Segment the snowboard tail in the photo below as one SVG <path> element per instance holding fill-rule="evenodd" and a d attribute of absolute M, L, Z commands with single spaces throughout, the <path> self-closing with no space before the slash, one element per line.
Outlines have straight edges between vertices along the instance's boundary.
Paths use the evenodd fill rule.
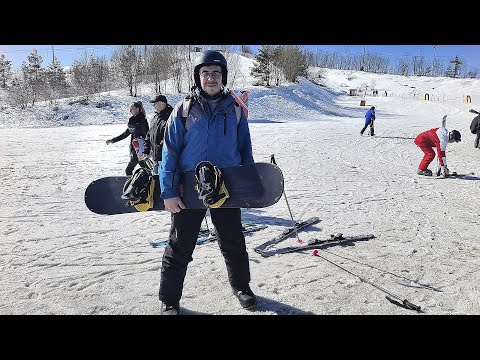
<path fill-rule="evenodd" d="M 278 202 L 283 193 L 284 182 L 283 175 L 279 167 L 270 163 L 257 163 L 221 169 L 230 197 L 219 208 L 262 208 L 270 206 Z M 89 210 L 98 214 L 109 215 L 139 212 L 136 208 L 128 205 L 128 201 L 121 198 L 124 184 L 128 177 L 123 175 L 115 177 L 106 177 L 96 180 L 89 184 L 85 192 L 85 203 Z M 195 189 L 196 180 L 194 172 L 181 173 L 179 192 L 181 198 L 187 209 L 207 209 Z M 158 195 L 160 186 L 156 183 L 156 196 L 154 196 L 154 206 L 147 211 L 160 211 L 165 210 L 163 201 Z"/>

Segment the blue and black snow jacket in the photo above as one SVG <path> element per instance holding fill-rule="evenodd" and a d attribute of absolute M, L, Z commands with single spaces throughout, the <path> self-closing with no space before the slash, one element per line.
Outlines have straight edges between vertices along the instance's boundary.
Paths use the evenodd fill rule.
<path fill-rule="evenodd" d="M 188 171 L 194 171 L 197 164 L 201 161 L 208 161 L 220 168 L 229 167 L 254 163 L 248 122 L 243 111 L 239 120 L 234 109 L 235 99 L 229 94 L 224 94 L 217 107 L 212 111 L 210 105 L 212 101 L 205 98 L 198 92 L 192 92 L 192 103 L 187 117 L 182 119 L 183 100 L 177 103 L 168 121 L 165 132 L 160 173 L 160 186 L 162 190 L 162 199 L 177 197 L 178 193 L 177 189 L 181 172 Z"/>

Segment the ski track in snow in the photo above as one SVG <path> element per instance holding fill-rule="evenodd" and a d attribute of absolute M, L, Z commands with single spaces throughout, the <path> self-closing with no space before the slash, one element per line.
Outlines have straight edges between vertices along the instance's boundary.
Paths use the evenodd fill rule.
<path fill-rule="evenodd" d="M 300 239 L 326 238 L 332 233 L 341 232 L 347 235 L 374 234 L 377 238 L 349 245 L 327 247 L 318 254 L 421 307 L 427 314 L 480 314 L 480 251 L 478 232 L 480 220 L 479 181 L 455 179 L 436 180 L 417 177 L 415 171 L 422 153 L 413 143 L 413 138 L 421 131 L 438 126 L 444 113 L 450 114 L 465 140 L 446 149 L 451 170 L 480 173 L 479 151 L 474 152 L 467 129 L 472 118 L 467 112 L 470 105 L 457 102 L 427 102 L 392 98 L 375 98 L 377 108 L 376 137 L 360 136 L 365 108 L 355 117 L 325 115 L 311 121 L 263 121 L 267 116 L 252 117 L 250 126 L 255 160 L 268 162 L 272 153 L 285 176 L 285 191 L 296 221 L 318 215 L 322 221 L 299 233 Z M 72 127 L 0 129 L 2 139 L 0 164 L 3 202 L 0 212 L 0 271 L 2 275 L 0 294 L 0 314 L 159 314 L 158 289 L 163 248 L 152 248 L 148 243 L 168 239 L 170 215 L 164 211 L 103 217 L 89 212 L 83 201 L 84 191 L 90 182 L 100 177 L 123 173 L 128 160 L 127 140 L 106 146 L 104 140 L 124 131 L 124 123 Z M 197 246 L 187 272 L 182 302 L 182 314 L 296 315 L 319 314 L 416 314 L 385 301 L 386 294 L 307 251 L 264 258 L 253 251 L 254 247 L 280 234 L 292 222 L 283 196 L 278 203 L 268 208 L 243 210 L 243 220 L 267 224 L 269 228 L 245 235 L 251 264 L 252 289 L 258 296 L 257 311 L 252 313 L 241 309 L 228 284 L 224 260 L 215 242 Z M 252 107 L 264 97 L 277 98 L 265 112 L 272 111 L 279 103 L 288 106 L 279 94 L 269 92 L 251 99 Z M 338 106 L 355 109 L 359 98 L 329 96 L 328 102 L 338 101 Z M 296 93 L 303 101 L 312 101 L 316 95 Z M 293 245 L 297 239 L 294 235 L 277 246 Z M 329 252 L 353 259 L 359 264 L 336 256 Z M 427 284 L 438 291 L 423 287 L 419 284 Z M 365 264 L 390 272 L 377 271 Z"/>

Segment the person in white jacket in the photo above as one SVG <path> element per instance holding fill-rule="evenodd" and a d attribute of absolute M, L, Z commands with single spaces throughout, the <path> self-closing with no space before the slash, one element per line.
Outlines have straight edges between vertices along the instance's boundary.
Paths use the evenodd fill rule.
<path fill-rule="evenodd" d="M 414 141 L 414 143 L 425 153 L 419 165 L 417 172 L 419 175 L 432 176 L 432 171 L 428 169 L 428 167 L 435 157 L 435 151 L 432 149 L 436 147 L 437 155 L 443 176 L 448 177 L 449 175 L 449 170 L 447 166 L 446 153 L 446 148 L 448 143 L 461 141 L 461 135 L 459 131 L 453 130 L 449 132 L 446 128 L 442 127 L 438 128 L 433 128 L 418 134 Z"/>

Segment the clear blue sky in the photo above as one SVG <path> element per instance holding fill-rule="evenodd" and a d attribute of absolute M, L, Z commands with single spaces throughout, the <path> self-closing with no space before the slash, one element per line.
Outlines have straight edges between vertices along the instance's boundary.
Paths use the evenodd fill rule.
<path fill-rule="evenodd" d="M 343 54 L 362 54 L 364 49 L 368 52 L 384 56 L 389 57 L 392 63 L 397 59 L 402 57 L 425 56 L 428 60 L 432 59 L 434 55 L 441 60 L 448 61 L 452 59 L 457 55 L 466 61 L 468 66 L 480 68 L 480 45 L 436 45 L 435 47 L 432 45 L 307 45 L 304 47 L 314 52 L 318 49 L 330 52 L 337 52 Z M 97 56 L 101 56 L 110 57 L 112 49 L 117 45 L 53 45 L 53 50 L 56 56 L 64 66 L 71 65 L 74 59 L 79 58 L 86 53 L 90 54 L 94 53 Z M 43 59 L 43 65 L 46 66 L 52 61 L 52 45 L 0 45 L 0 54 L 4 54 L 6 59 L 12 61 L 12 68 L 17 70 L 26 59 L 34 47 Z M 249 45 L 254 52 L 258 49 L 259 45 Z"/>

